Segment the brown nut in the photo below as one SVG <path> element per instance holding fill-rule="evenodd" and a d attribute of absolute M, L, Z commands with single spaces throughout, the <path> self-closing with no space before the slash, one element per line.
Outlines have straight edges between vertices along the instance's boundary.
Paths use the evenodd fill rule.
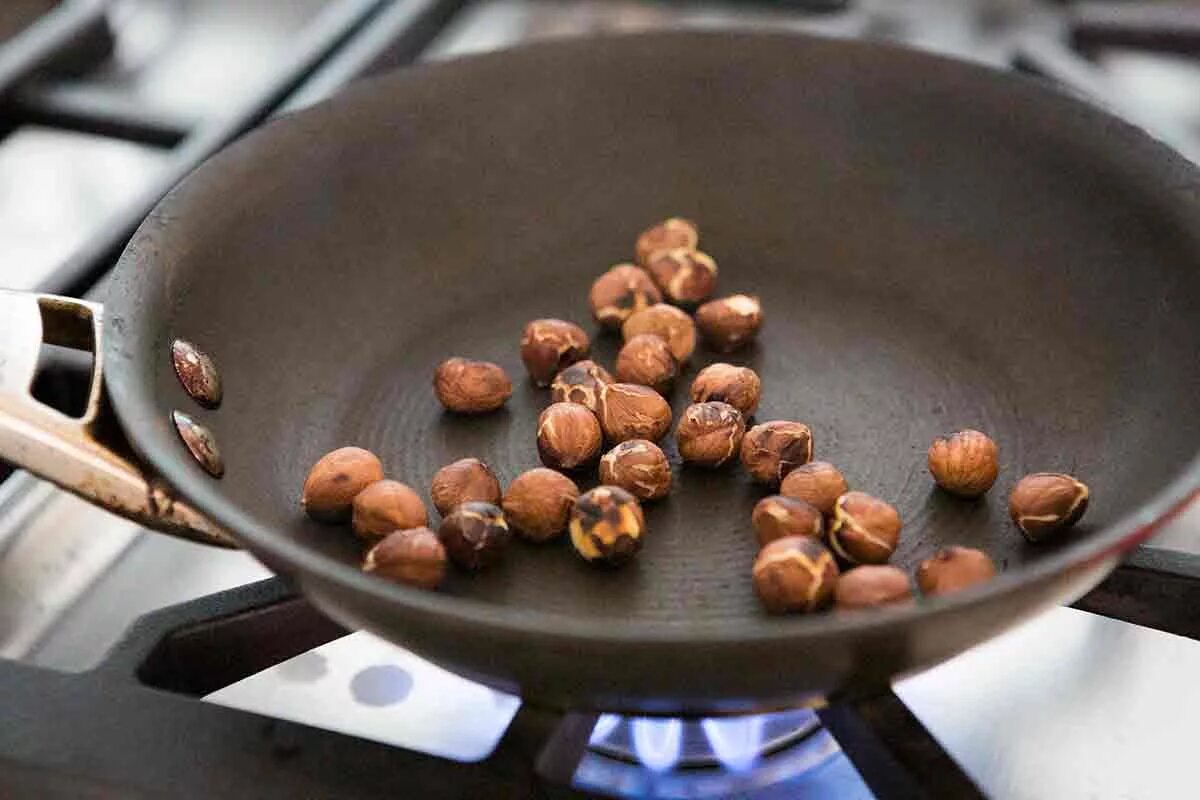
<path fill-rule="evenodd" d="M 648 273 L 639 267 L 629 264 L 617 264 L 595 280 L 588 295 L 594 319 L 606 328 L 620 329 L 623 322 L 632 314 L 662 301 L 662 295 Z"/>
<path fill-rule="evenodd" d="M 549 386 L 555 376 L 566 367 L 585 358 L 590 348 L 589 338 L 582 328 L 572 323 L 557 319 L 538 319 L 530 322 L 525 326 L 521 340 L 520 352 L 522 361 L 535 384 L 541 387 Z"/>
<path fill-rule="evenodd" d="M 620 487 L 612 486 L 601 486 L 584 493 L 579 497 L 572 512 L 569 527 L 572 544 L 579 555 L 587 561 L 617 566 L 630 560 L 640 548 L 645 530 L 645 521 L 640 505 L 634 496 Z"/>
<path fill-rule="evenodd" d="M 698 373 L 691 386 L 691 399 L 695 402 L 717 401 L 727 403 L 736 408 L 747 418 L 753 415 L 758 406 L 761 392 L 761 382 L 759 376 L 751 369 L 724 363 L 714 363 L 704 368 Z"/>
<path fill-rule="evenodd" d="M 824 531 L 824 518 L 820 511 L 805 501 L 778 495 L 764 497 L 753 508 L 751 520 L 759 545 L 764 546 L 775 540 L 791 536 L 811 536 L 820 538 Z"/>
<path fill-rule="evenodd" d="M 716 288 L 718 269 L 715 261 L 707 254 L 697 250 L 679 248 L 657 251 L 649 256 L 647 267 L 655 282 L 669 301 L 676 304 L 689 306 L 704 302 Z"/>
<path fill-rule="evenodd" d="M 698 229 L 694 223 L 683 218 L 673 217 L 659 223 L 643 232 L 637 240 L 635 249 L 638 262 L 643 265 L 647 264 L 651 254 L 659 250 L 680 248 L 693 249 L 698 245 L 699 237 Z"/>
<path fill-rule="evenodd" d="M 743 294 L 737 294 L 704 303 L 697 309 L 695 319 L 696 325 L 705 341 L 711 348 L 720 352 L 729 352 L 750 343 L 756 337 L 762 322 L 761 304 L 757 297 Z"/>
<path fill-rule="evenodd" d="M 826 605 L 832 595 L 839 571 L 833 555 L 818 539 L 808 536 L 793 536 L 776 540 L 762 548 L 755 561 L 752 572 L 754 590 L 765 609 L 770 613 L 812 612 Z"/>
<path fill-rule="evenodd" d="M 452 562 L 461 569 L 474 572 L 489 567 L 500 561 L 511 539 L 511 532 L 501 509 L 490 503 L 472 501 L 460 504 L 442 522 L 438 530 L 438 536 Z"/>
<path fill-rule="evenodd" d="M 600 459 L 599 476 L 602 484 L 619 486 L 643 501 L 659 499 L 668 494 L 672 481 L 671 467 L 663 451 L 655 443 L 642 439 L 634 439 L 619 443 Z"/>
<path fill-rule="evenodd" d="M 908 577 L 900 568 L 888 565 L 867 565 L 856 567 L 841 574 L 834 589 L 834 598 L 835 608 L 846 610 L 871 608 L 893 604 L 907 603 L 914 600 Z"/>
<path fill-rule="evenodd" d="M 501 489 L 499 481 L 487 465 L 478 459 L 465 457 L 441 468 L 435 475 L 431 484 L 431 497 L 436 510 L 444 516 L 459 504 L 470 501 L 477 501 L 494 504 L 500 503 Z"/>
<path fill-rule="evenodd" d="M 921 562 L 916 573 L 917 584 L 923 594 L 929 596 L 949 594 L 990 580 L 996 573 L 995 564 L 985 552 L 972 548 L 957 546 L 950 546 L 940 550 L 931 557 Z"/>
<path fill-rule="evenodd" d="M 434 532 L 424 526 L 411 529 L 394 531 L 379 541 L 366 553 L 362 566 L 363 571 L 400 583 L 427 589 L 436 588 L 443 580 L 446 569 L 446 551 Z"/>
<path fill-rule="evenodd" d="M 998 477 L 998 450 L 993 440 L 979 431 L 967 429 L 955 433 L 945 438 L 936 438 L 928 449 L 927 459 L 928 469 L 938 486 L 948 492 L 966 498 L 978 497 L 989 490 Z"/>
<path fill-rule="evenodd" d="M 804 500 L 816 507 L 824 514 L 832 515 L 837 499 L 849 490 L 848 484 L 840 471 L 830 463 L 821 461 L 813 461 L 795 468 L 782 480 L 779 494 Z"/>
<path fill-rule="evenodd" d="M 811 461 L 813 447 L 812 434 L 808 426 L 802 423 L 786 421 L 772 421 L 756 425 L 747 432 L 742 440 L 740 456 L 743 466 L 756 481 L 771 486 L 777 486 L 794 469 Z"/>
<path fill-rule="evenodd" d="M 672 413 L 669 404 L 659 393 L 647 387 L 634 384 L 614 383 L 603 387 L 600 396 L 598 417 L 606 439 L 612 444 L 632 439 L 645 439 L 656 441 L 662 438 L 670 428 L 672 421 Z"/>
<path fill-rule="evenodd" d="M 689 405 L 683 413 L 676 431 L 677 444 L 680 455 L 684 462 L 707 467 L 718 467 L 737 455 L 745 430 L 744 419 L 739 411 L 730 405 L 722 402 L 711 401 Z"/>
<path fill-rule="evenodd" d="M 600 390 L 602 386 L 614 382 L 614 378 L 601 366 L 590 360 L 584 360 L 575 363 L 560 372 L 555 378 L 551 386 L 551 395 L 553 402 L 570 402 L 582 405 L 594 412 L 598 411 Z"/>
<path fill-rule="evenodd" d="M 1022 478 L 1012 490 L 1009 500 L 1010 515 L 1014 522 L 1031 542 L 1041 541 L 1075 524 L 1085 513 L 1089 500 L 1089 490 L 1087 486 L 1070 475 L 1059 473 L 1033 473 Z"/>
<path fill-rule="evenodd" d="M 656 335 L 666 341 L 676 361 L 683 365 L 694 352 L 696 340 L 695 324 L 688 314 L 673 306 L 661 303 L 629 316 L 622 327 L 623 338 L 627 341 L 639 335 L 650 334 Z"/>
<path fill-rule="evenodd" d="M 369 485 L 384 478 L 382 463 L 373 453 L 359 447 L 343 447 L 330 452 L 317 461 L 308 474 L 303 487 L 301 505 L 304 511 L 313 519 L 324 522 L 342 522 L 350 519 L 354 497 Z"/>
<path fill-rule="evenodd" d="M 668 345 L 661 337 L 651 334 L 641 334 L 628 339 L 619 352 L 616 363 L 616 375 L 621 382 L 644 385 L 663 393 L 668 390 L 679 372 L 679 366 Z"/>
<path fill-rule="evenodd" d="M 889 559 L 897 547 L 902 523 L 898 512 L 889 504 L 863 492 L 853 491 L 840 496 L 835 503 L 829 538 L 830 546 L 839 557 L 852 564 L 882 564 Z"/>
<path fill-rule="evenodd" d="M 571 511 L 579 495 L 579 490 L 571 479 L 551 469 L 536 468 L 520 474 L 509 486 L 502 501 L 502 509 L 511 528 L 522 537 L 532 542 L 544 542 L 556 537 L 566 529 Z"/>
<path fill-rule="evenodd" d="M 371 540 L 385 536 L 394 531 L 420 528 L 428 525 L 428 514 L 420 495 L 409 486 L 394 480 L 381 480 L 369 485 L 355 496 L 352 506 L 352 527 L 355 534 L 362 538 Z"/>
<path fill-rule="evenodd" d="M 603 439 L 601 429 L 595 414 L 582 405 L 564 402 L 551 404 L 540 414 L 537 431 L 537 446 L 540 458 L 545 465 L 554 469 L 572 469 L 591 462 L 599 452 Z"/>
<path fill-rule="evenodd" d="M 499 409 L 512 394 L 512 383 L 503 369 L 494 363 L 483 361 L 476 361 L 455 357 L 442 362 L 435 370 L 433 384 L 435 393 L 440 403 L 449 411 L 465 414 L 476 414 L 489 412 Z"/>

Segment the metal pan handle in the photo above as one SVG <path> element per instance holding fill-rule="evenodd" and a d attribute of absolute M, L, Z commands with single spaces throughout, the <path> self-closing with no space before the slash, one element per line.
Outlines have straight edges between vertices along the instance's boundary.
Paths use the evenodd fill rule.
<path fill-rule="evenodd" d="M 137 461 L 111 415 L 104 383 L 101 305 L 59 296 L 0 290 L 0 458 L 51 482 L 104 509 L 157 531 L 197 542 L 224 547 L 238 546 L 228 535 L 180 499 Z M 94 362 L 86 410 L 80 418 L 71 417 L 36 400 L 31 393 L 42 342 L 91 352 Z"/>

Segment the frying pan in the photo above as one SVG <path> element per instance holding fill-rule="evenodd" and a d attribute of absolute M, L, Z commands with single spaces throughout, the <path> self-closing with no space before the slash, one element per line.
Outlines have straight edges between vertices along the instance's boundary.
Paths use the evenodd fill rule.
<path fill-rule="evenodd" d="M 287 577 L 336 620 L 377 632 L 461 674 L 548 706 L 661 713 L 737 711 L 789 704 L 819 693 L 868 687 L 948 657 L 1096 584 L 1129 549 L 1195 494 L 1200 483 L 1200 181 L 1194 168 L 1143 133 L 1086 104 L 1021 78 L 892 47 L 773 34 L 673 33 L 551 43 L 409 70 L 365 83 L 320 106 L 268 124 L 201 167 L 157 206 L 122 256 L 104 308 L 60 298 L 5 294 L 0 455 L 125 515 L 196 538 L 235 541 Z M 699 220 L 703 246 L 721 265 L 720 290 L 759 293 L 767 320 L 757 345 L 732 357 L 760 371 L 765 389 L 758 419 L 796 418 L 812 425 L 818 456 L 840 465 L 852 485 L 895 503 L 906 525 L 894 562 L 909 570 L 943 544 L 984 547 L 1004 570 L 992 583 L 954 596 L 881 611 L 774 618 L 763 614 L 751 593 L 749 509 L 762 494 L 739 469 L 684 469 L 668 440 L 677 485 L 668 499 L 647 507 L 648 539 L 637 561 L 617 572 L 589 568 L 563 543 L 513 546 L 502 566 L 474 577 L 455 574 L 436 594 L 391 584 L 359 572 L 360 546 L 349 532 L 307 521 L 296 502 L 307 468 L 328 449 L 355 443 L 379 453 L 390 476 L 425 487 L 438 466 L 469 454 L 489 461 L 504 482 L 537 463 L 533 429 L 547 394 L 520 380 L 505 410 L 475 419 L 441 413 L 429 385 L 434 365 L 453 353 L 495 361 L 520 376 L 517 341 L 527 319 L 556 315 L 586 322 L 590 279 L 629 254 L 640 229 L 670 214 Z M 1093 502 L 1083 522 L 1057 544 L 1031 546 L 1007 520 L 1005 497 L 1019 476 L 1037 470 L 1067 470 L 1091 485 Z M 932 489 L 923 454 L 932 436 L 969 425 L 990 432 L 1001 446 L 1002 478 L 985 499 L 966 503 Z M 25 395 L 40 338 L 97 350 L 92 405 L 81 421 L 42 408 Z M 224 403 L 207 411 L 188 398 L 174 375 L 170 347 L 180 337 L 213 355 L 224 382 Z M 220 480 L 203 471 L 171 424 L 178 409 L 209 428 L 227 467 Z M 670 398 L 678 414 L 694 371 L 719 357 L 701 351 Z M 596 332 L 593 352 L 610 364 L 619 342 Z"/>

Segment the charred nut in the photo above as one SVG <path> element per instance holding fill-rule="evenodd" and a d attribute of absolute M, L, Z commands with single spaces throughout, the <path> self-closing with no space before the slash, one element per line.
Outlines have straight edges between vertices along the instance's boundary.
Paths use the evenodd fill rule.
<path fill-rule="evenodd" d="M 929 596 L 948 594 L 989 581 L 996 573 L 996 568 L 991 558 L 981 550 L 958 546 L 951 546 L 940 550 L 931 557 L 921 562 L 916 573 L 917 584 L 923 594 Z"/>
<path fill-rule="evenodd" d="M 366 553 L 362 566 L 363 571 L 400 583 L 427 589 L 435 589 L 442 581 L 445 574 L 447 557 L 445 549 L 434 532 L 423 526 L 412 529 L 394 531 L 379 541 Z"/>
<path fill-rule="evenodd" d="M 912 602 L 913 595 L 908 576 L 899 568 L 889 565 L 867 565 L 856 567 L 841 574 L 834 588 L 834 602 L 836 608 L 844 610 L 872 608 L 887 605 Z"/>
<path fill-rule="evenodd" d="M 616 376 L 622 382 L 648 386 L 663 394 L 668 390 L 679 372 L 679 366 L 668 345 L 661 337 L 651 334 L 641 334 L 628 339 L 619 352 L 616 363 Z"/>
<path fill-rule="evenodd" d="M 429 524 L 427 511 L 418 493 L 403 483 L 392 480 L 380 480 L 369 485 L 355 496 L 352 506 L 352 527 L 355 534 L 364 539 L 375 540 L 394 531 L 422 528 Z"/>
<path fill-rule="evenodd" d="M 745 430 L 744 419 L 739 411 L 730 405 L 722 402 L 711 401 L 689 405 L 683 413 L 676 431 L 677 444 L 680 455 L 684 462 L 707 467 L 718 467 L 737 455 Z"/>
<path fill-rule="evenodd" d="M 978 497 L 989 490 L 998 476 L 998 450 L 993 440 L 981 432 L 969 429 L 956 432 L 948 437 L 935 439 L 928 450 L 927 458 L 928 468 L 938 486 L 948 492 L 966 498 Z"/>
<path fill-rule="evenodd" d="M 671 408 L 664 398 L 657 392 L 645 386 L 623 383 L 614 383 L 603 387 L 601 391 L 598 416 L 604 435 L 611 444 L 633 439 L 644 439 L 656 441 L 662 438 L 670 428 L 672 420 Z"/>
<path fill-rule="evenodd" d="M 757 425 L 746 432 L 741 444 L 741 461 L 748 473 L 757 481 L 769 486 L 779 486 L 781 482 L 792 470 L 811 461 L 813 447 L 812 434 L 808 426 L 802 423 L 786 421 L 772 421 Z"/>
<path fill-rule="evenodd" d="M 629 264 L 618 264 L 596 279 L 590 290 L 589 299 L 593 315 L 597 322 L 607 328 L 618 329 L 631 314 L 661 302 L 662 295 L 647 272 L 639 267 Z"/>
<path fill-rule="evenodd" d="M 552 404 L 543 411 L 539 418 L 537 432 L 537 446 L 540 458 L 545 465 L 554 469 L 573 469 L 593 461 L 600 449 L 603 439 L 601 428 L 595 414 L 584 406 L 577 404 L 565 402 Z"/>
<path fill-rule="evenodd" d="M 604 368 L 590 360 L 582 360 L 564 369 L 556 376 L 551 386 L 551 395 L 553 402 L 568 402 L 580 404 L 594 412 L 598 412 L 600 390 L 602 386 L 614 382 L 613 378 Z"/>
<path fill-rule="evenodd" d="M 696 337 L 695 323 L 688 314 L 673 306 L 661 303 L 631 315 L 622 326 L 622 336 L 627 341 L 641 334 L 654 334 L 666 341 L 675 359 L 682 364 L 690 358 L 695 349 Z"/>
<path fill-rule="evenodd" d="M 591 348 L 588 336 L 578 325 L 558 319 L 538 319 L 528 323 L 523 331 L 520 350 L 521 358 L 529 374 L 538 387 L 548 387 L 555 376 L 566 367 L 585 358 Z"/>
<path fill-rule="evenodd" d="M 862 492 L 853 491 L 840 496 L 835 503 L 829 538 L 830 546 L 839 557 L 851 564 L 880 564 L 886 562 L 896 549 L 902 524 L 898 512 L 888 503 Z"/>
<path fill-rule="evenodd" d="M 1035 473 L 1026 476 L 1017 483 L 1010 494 L 1009 507 L 1011 518 L 1029 540 L 1033 542 L 1041 541 L 1075 524 L 1085 513 L 1089 500 L 1089 490 L 1087 486 L 1072 476 L 1060 473 Z"/>
<path fill-rule="evenodd" d="M 569 528 L 572 543 L 577 553 L 588 562 L 617 566 L 630 560 L 640 548 L 645 530 L 645 521 L 640 505 L 634 496 L 620 487 L 612 486 L 600 486 L 580 496 L 572 512 Z"/>
<path fill-rule="evenodd" d="M 599 475 L 602 484 L 619 486 L 643 501 L 659 499 L 668 494 L 672 480 L 671 467 L 663 451 L 655 443 L 642 439 L 623 441 L 605 454 L 600 460 Z"/>
<path fill-rule="evenodd" d="M 475 458 L 464 458 L 443 467 L 436 473 L 431 484 L 431 497 L 436 510 L 444 516 L 461 503 L 475 501 L 493 504 L 499 503 L 501 498 L 501 488 L 498 479 L 485 463 Z"/>
<path fill-rule="evenodd" d="M 812 461 L 790 471 L 781 483 L 780 494 L 807 501 L 826 515 L 832 515 L 837 499 L 848 491 L 848 485 L 842 473 L 830 463 L 821 461 Z"/>
<path fill-rule="evenodd" d="M 438 537 L 452 562 L 461 569 L 474 572 L 488 567 L 500 561 L 511 537 L 507 522 L 500 508 L 490 503 L 470 501 L 460 504 L 442 522 L 438 531 Z"/>
<path fill-rule="evenodd" d="M 778 495 L 764 497 L 754 507 L 751 520 L 759 545 L 764 546 L 773 541 L 791 536 L 811 536 L 819 539 L 824 531 L 824 518 L 820 511 L 805 501 Z"/>
<path fill-rule="evenodd" d="M 703 302 L 712 294 L 716 287 L 718 270 L 716 263 L 709 255 L 698 250 L 682 248 L 653 252 L 648 259 L 647 268 L 655 282 L 668 300 L 676 304 L 690 306 Z"/>
<path fill-rule="evenodd" d="M 313 519 L 324 522 L 342 522 L 350 520 L 354 498 L 371 484 L 384 479 L 384 473 L 381 461 L 372 453 L 359 447 L 343 447 L 326 454 L 311 469 L 304 484 L 301 502 L 302 508 Z"/>
<path fill-rule="evenodd" d="M 757 297 L 742 294 L 738 294 L 710 301 L 697 308 L 695 320 L 702 337 L 711 348 L 720 352 L 729 352 L 745 345 L 754 340 L 762 323 L 761 304 Z"/>
<path fill-rule="evenodd" d="M 698 245 L 699 233 L 695 223 L 682 218 L 674 217 L 665 220 L 646 230 L 638 237 L 635 248 L 638 262 L 643 265 L 647 264 L 651 254 L 659 250 L 680 248 L 693 249 Z"/>
<path fill-rule="evenodd" d="M 566 529 L 571 511 L 579 495 L 579 490 L 571 479 L 551 469 L 537 468 L 521 474 L 510 484 L 502 500 L 502 509 L 511 528 L 521 537 L 534 542 L 544 542 L 556 537 Z"/>
<path fill-rule="evenodd" d="M 512 383 L 503 369 L 494 363 L 483 361 L 476 361 L 455 357 L 442 362 L 435 370 L 433 384 L 435 393 L 440 403 L 449 411 L 465 414 L 476 414 L 494 411 L 502 407 L 512 393 Z"/>
<path fill-rule="evenodd" d="M 754 563 L 752 575 L 754 589 L 760 601 L 767 611 L 776 614 L 792 612 L 808 613 L 823 607 L 832 595 L 839 571 L 833 555 L 818 539 L 808 536 L 793 536 L 776 540 L 762 548 Z"/>
<path fill-rule="evenodd" d="M 719 401 L 727 403 L 736 408 L 747 418 L 753 415 L 758 406 L 761 392 L 761 382 L 759 376 L 751 369 L 724 363 L 714 363 L 704 368 L 698 373 L 691 386 L 691 398 L 693 402 Z"/>

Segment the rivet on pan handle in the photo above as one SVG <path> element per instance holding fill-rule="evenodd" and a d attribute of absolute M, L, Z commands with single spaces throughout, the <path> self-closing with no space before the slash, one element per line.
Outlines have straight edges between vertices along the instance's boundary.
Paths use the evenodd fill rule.
<path fill-rule="evenodd" d="M 110 417 L 103 379 L 101 306 L 69 298 L 0 290 L 0 458 L 42 477 L 96 505 L 157 531 L 198 542 L 225 547 L 238 546 L 229 536 L 181 500 L 126 454 L 128 446 L 108 431 L 118 430 L 117 425 L 99 424 Z M 47 343 L 93 352 L 94 363 L 87 407 L 81 418 L 72 418 L 34 399 L 30 392 L 43 339 Z"/>

